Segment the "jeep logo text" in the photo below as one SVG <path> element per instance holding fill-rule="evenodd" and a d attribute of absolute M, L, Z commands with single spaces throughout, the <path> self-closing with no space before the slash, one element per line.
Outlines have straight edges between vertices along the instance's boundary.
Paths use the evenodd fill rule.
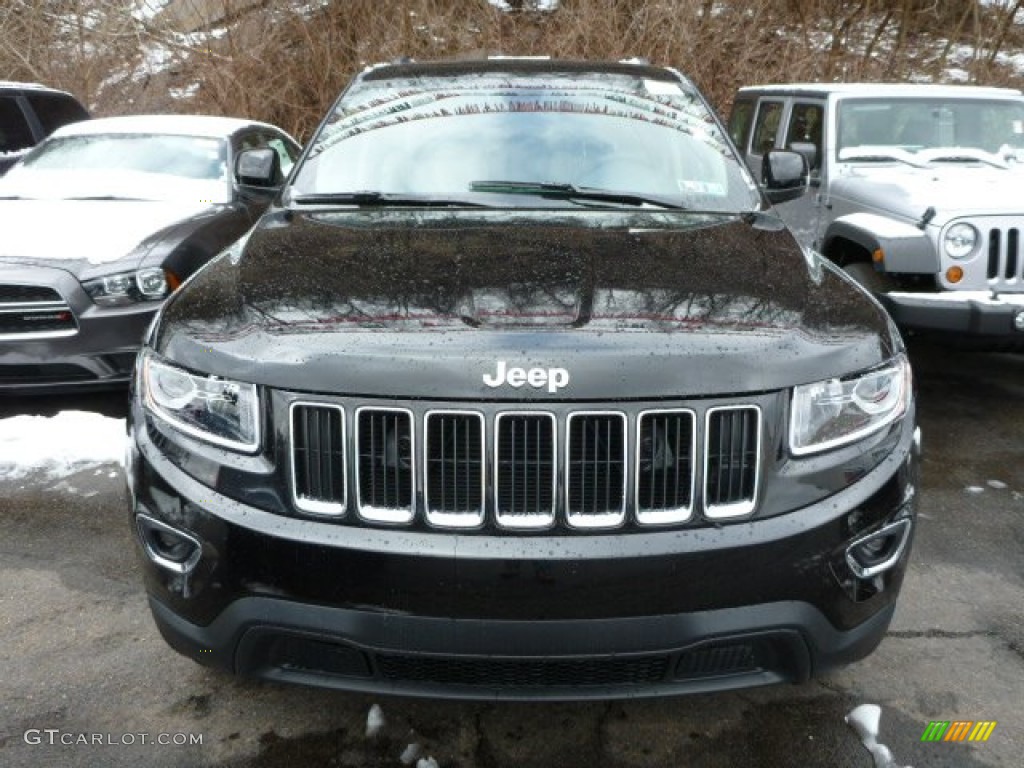
<path fill-rule="evenodd" d="M 483 381 L 488 387 L 495 388 L 505 383 L 514 388 L 519 388 L 525 384 L 535 388 L 541 388 L 546 386 L 549 393 L 554 393 L 569 383 L 570 377 L 569 372 L 562 368 L 534 368 L 526 369 L 518 367 L 507 368 L 507 361 L 499 360 L 497 364 L 497 370 L 493 375 L 485 373 L 482 377 Z"/>

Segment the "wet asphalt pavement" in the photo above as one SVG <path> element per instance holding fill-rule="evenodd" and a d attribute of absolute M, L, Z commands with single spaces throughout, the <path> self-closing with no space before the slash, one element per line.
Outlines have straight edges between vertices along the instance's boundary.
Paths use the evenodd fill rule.
<path fill-rule="evenodd" d="M 413 743 L 443 767 L 559 766 L 869 768 L 874 762 L 842 717 L 862 702 L 882 705 L 881 736 L 900 766 L 932 767 L 1021 766 L 1024 752 L 1024 356 L 956 352 L 917 342 L 911 348 L 919 389 L 924 455 L 922 511 L 911 564 L 892 629 L 877 651 L 866 660 L 809 684 L 667 699 L 571 704 L 491 704 L 356 695 L 245 681 L 199 667 L 167 648 L 148 615 L 129 534 L 127 510 L 118 466 L 95 467 L 61 479 L 0 480 L 0 766 L 217 766 L 243 768 L 290 766 L 401 766 L 400 755 Z M 84 397 L 0 401 L 0 417 L 74 409 L 124 415 L 123 393 Z M 998 721 L 987 744 L 921 743 L 922 733 L 931 720 Z M 383 710 L 385 725 L 372 739 L 366 736 L 367 713 L 375 702 Z"/>

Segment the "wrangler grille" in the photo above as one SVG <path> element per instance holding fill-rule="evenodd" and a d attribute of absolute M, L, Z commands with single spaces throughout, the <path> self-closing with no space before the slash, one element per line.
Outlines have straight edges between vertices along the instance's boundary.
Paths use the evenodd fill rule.
<path fill-rule="evenodd" d="M 989 282 L 996 285 L 1015 284 L 1019 289 L 1024 279 L 1024 272 L 1021 267 L 1024 263 L 1020 247 L 1020 231 L 1014 227 L 1004 229 L 994 228 L 989 231 L 988 244 L 988 268 L 987 275 Z"/>
<path fill-rule="evenodd" d="M 42 338 L 74 335 L 77 331 L 77 324 L 69 305 L 56 290 L 46 286 L 0 284 L 0 337 L 15 337 L 19 338 L 32 337 Z"/>
<path fill-rule="evenodd" d="M 334 403 L 292 403 L 290 415 L 292 492 L 295 508 L 307 513 L 342 516 L 351 508 L 360 519 L 376 523 L 411 524 L 419 516 L 431 526 L 467 529 L 483 527 L 488 521 L 506 529 L 541 530 L 560 524 L 575 529 L 615 528 L 628 523 L 643 526 L 688 522 L 698 510 L 708 519 L 739 517 L 753 513 L 757 500 L 761 454 L 761 411 L 754 405 L 707 408 L 701 419 L 690 409 L 643 410 L 634 416 L 622 411 L 479 411 L 431 408 L 417 414 L 406 408 L 360 407 L 348 410 Z"/>

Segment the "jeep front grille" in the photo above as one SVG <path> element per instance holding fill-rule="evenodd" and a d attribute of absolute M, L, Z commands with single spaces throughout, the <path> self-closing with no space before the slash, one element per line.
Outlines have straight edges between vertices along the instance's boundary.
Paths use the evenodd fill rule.
<path fill-rule="evenodd" d="M 625 518 L 627 463 L 626 446 L 626 418 L 624 413 L 577 412 L 569 415 L 566 460 L 566 511 L 570 524 L 576 527 L 605 527 L 619 525 Z"/>
<path fill-rule="evenodd" d="M 490 521 L 505 529 L 538 530 L 561 525 L 576 529 L 616 528 L 628 522 L 643 527 L 687 522 L 699 508 L 708 520 L 750 515 L 756 507 L 761 455 L 761 411 L 754 404 L 708 408 L 701 419 L 692 409 L 641 410 L 634 415 L 621 411 L 545 411 L 425 409 L 418 415 L 406 408 L 359 407 L 349 411 L 334 403 L 292 403 L 290 417 L 292 494 L 295 507 L 302 512 L 342 516 L 352 507 L 359 519 L 376 523 L 411 524 L 419 516 L 431 526 L 464 529 L 480 528 Z M 353 477 L 355 491 L 349 495 L 347 477 Z"/>
<path fill-rule="evenodd" d="M 413 493 L 415 482 L 413 450 L 413 425 L 411 412 L 401 409 L 361 408 L 356 413 L 357 473 L 357 502 L 360 516 L 371 521 L 393 523 L 409 523 L 414 517 Z"/>
<path fill-rule="evenodd" d="M 5 284 L 0 286 L 0 339 L 11 339 L 52 338 L 74 335 L 77 331 L 77 323 L 69 305 L 57 291 L 47 286 Z"/>
<path fill-rule="evenodd" d="M 495 475 L 495 502 L 496 516 L 500 525 L 512 528 L 542 528 L 551 525 L 555 519 L 556 476 L 555 471 L 556 442 L 555 419 L 552 413 L 500 413 L 496 421 Z"/>
<path fill-rule="evenodd" d="M 756 408 L 746 407 L 713 408 L 707 414 L 705 466 L 705 514 L 713 519 L 743 516 L 753 511 L 757 488 L 760 429 L 760 413 Z"/>
<path fill-rule="evenodd" d="M 482 414 L 473 412 L 428 412 L 425 419 L 424 492 L 427 520 L 433 524 L 443 526 L 475 527 L 484 521 L 485 507 L 485 471 L 484 422 Z"/>
<path fill-rule="evenodd" d="M 517 687 L 570 687 L 574 689 L 597 686 L 656 684 L 663 681 L 669 668 L 670 657 L 666 654 L 588 658 L 496 658 L 428 656 L 390 653 L 376 653 L 375 658 L 380 675 L 387 680 L 494 688 Z"/>
<path fill-rule="evenodd" d="M 686 521 L 691 515 L 693 502 L 694 460 L 695 447 L 694 432 L 694 414 L 689 411 L 665 411 L 642 412 L 639 420 L 636 477 L 637 521 L 648 524 L 663 524 Z"/>
<path fill-rule="evenodd" d="M 996 288 L 1014 286 L 1020 289 L 1024 280 L 1024 273 L 1022 267 L 1024 260 L 1021 253 L 1019 229 L 1012 227 L 1004 229 L 993 228 L 988 231 L 988 266 L 987 275 L 990 285 Z"/>
<path fill-rule="evenodd" d="M 344 459 L 345 439 L 345 415 L 342 408 L 332 405 L 292 403 L 290 420 L 292 452 L 293 500 L 298 509 L 317 514 L 343 515 L 345 509 L 347 484 Z"/>

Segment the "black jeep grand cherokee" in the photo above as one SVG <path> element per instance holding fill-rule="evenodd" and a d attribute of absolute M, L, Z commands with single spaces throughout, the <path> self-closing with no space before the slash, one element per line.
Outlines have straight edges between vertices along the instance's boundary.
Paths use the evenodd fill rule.
<path fill-rule="evenodd" d="M 367 69 L 345 90 L 316 134 L 276 202 L 247 238 L 209 264 L 171 299 L 153 324 L 137 365 L 128 463 L 133 517 L 154 618 L 168 643 L 189 657 L 242 674 L 346 689 L 460 697 L 570 698 L 652 695 L 800 680 L 871 652 L 891 621 L 915 521 L 918 455 L 910 370 L 899 335 L 881 307 L 817 254 L 799 248 L 767 203 L 801 189 L 802 159 L 780 150 L 769 155 L 763 191 L 745 170 L 714 114 L 690 82 L 675 71 L 630 62 L 603 64 L 506 59 L 467 63 L 397 64 Z M 249 179 L 273 178 L 274 153 L 255 149 L 239 158 Z"/>

